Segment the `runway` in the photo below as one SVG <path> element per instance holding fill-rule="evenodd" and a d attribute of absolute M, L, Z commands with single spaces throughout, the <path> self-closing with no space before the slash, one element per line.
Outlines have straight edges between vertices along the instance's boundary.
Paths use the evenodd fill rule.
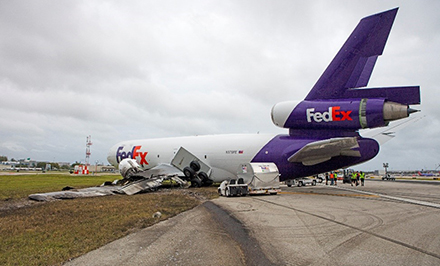
<path fill-rule="evenodd" d="M 302 187 L 283 188 L 283 192 L 275 196 L 220 198 L 204 204 L 192 210 L 114 242 L 73 261 L 69 265 L 93 265 L 93 261 L 100 265 L 129 265 L 140 262 L 144 265 L 217 265 L 221 264 L 248 265 L 434 265 L 440 264 L 440 208 L 440 194 L 436 185 L 402 182 L 374 182 L 367 180 L 364 187 L 353 187 L 348 184 L 338 184 L 338 187 L 321 185 Z M 139 243 L 135 244 L 134 239 L 138 239 Z"/>

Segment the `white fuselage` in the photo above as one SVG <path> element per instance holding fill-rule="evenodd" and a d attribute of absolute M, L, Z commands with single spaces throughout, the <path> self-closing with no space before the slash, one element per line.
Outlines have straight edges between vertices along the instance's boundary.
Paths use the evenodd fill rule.
<path fill-rule="evenodd" d="M 119 162 L 127 156 L 129 152 L 134 153 L 129 155 L 136 159 L 145 170 L 150 169 L 162 163 L 169 164 L 181 146 L 189 151 L 202 161 L 211 167 L 212 171 L 210 177 L 214 182 L 218 182 L 235 177 L 239 166 L 244 163 L 249 163 L 255 156 L 275 135 L 273 134 L 238 134 L 234 135 L 214 135 L 151 139 L 125 141 L 117 144 L 110 149 L 107 159 L 112 165 L 117 166 Z"/>

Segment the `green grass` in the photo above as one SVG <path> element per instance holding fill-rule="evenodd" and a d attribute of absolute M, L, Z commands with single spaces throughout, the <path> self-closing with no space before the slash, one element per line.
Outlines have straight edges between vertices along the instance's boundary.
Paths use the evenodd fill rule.
<path fill-rule="evenodd" d="M 196 206 L 201 202 L 199 198 L 211 199 L 217 197 L 216 187 L 207 188 L 177 189 L 168 189 L 153 193 L 149 193 L 130 196 L 123 195 L 67 200 L 61 200 L 12 209 L 5 209 L 0 212 L 0 265 L 59 265 L 68 260 L 86 253 L 132 232 L 146 227 Z M 14 199 L 0 201 L 0 207 L 33 193 L 40 192 L 56 191 L 65 186 L 83 187 L 93 185 L 98 185 L 106 180 L 113 180 L 106 176 L 83 176 L 36 175 L 32 176 L 1 176 L 0 194 L 5 199 Z M 161 218 L 153 218 L 152 215 L 158 211 L 162 213 Z"/>
<path fill-rule="evenodd" d="M 0 175 L 0 200 L 26 198 L 29 194 L 59 191 L 64 187 L 69 186 L 76 188 L 81 188 L 100 185 L 105 181 L 112 181 L 116 179 L 121 179 L 121 175 L 74 175 L 59 173 L 61 174 L 40 174 L 19 175 Z"/>

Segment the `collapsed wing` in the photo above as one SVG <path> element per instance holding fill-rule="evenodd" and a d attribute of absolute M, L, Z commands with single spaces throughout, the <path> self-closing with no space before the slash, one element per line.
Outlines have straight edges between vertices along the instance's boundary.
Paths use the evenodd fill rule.
<path fill-rule="evenodd" d="M 178 169 L 175 167 L 169 164 L 160 164 L 156 166 L 141 173 L 146 177 L 150 177 L 165 176 L 183 176 L 183 172 Z"/>
<path fill-rule="evenodd" d="M 344 156 L 361 157 L 359 150 L 353 150 L 360 147 L 356 137 L 346 137 L 344 138 L 335 138 L 324 140 L 312 142 L 306 145 L 294 154 L 288 158 L 288 162 L 294 162 L 298 163 L 300 162 L 304 165 L 309 166 L 318 164 L 329 160 L 333 157 L 340 156 Z"/>
<path fill-rule="evenodd" d="M 184 175 L 180 170 L 173 166 L 169 164 L 160 164 L 152 168 L 141 172 L 138 172 L 130 176 L 131 179 L 139 179 L 129 183 L 121 188 L 121 191 L 128 195 L 132 195 L 140 192 L 153 191 L 162 185 L 163 180 L 173 180 L 181 186 L 186 185 L 185 181 L 178 177 Z"/>

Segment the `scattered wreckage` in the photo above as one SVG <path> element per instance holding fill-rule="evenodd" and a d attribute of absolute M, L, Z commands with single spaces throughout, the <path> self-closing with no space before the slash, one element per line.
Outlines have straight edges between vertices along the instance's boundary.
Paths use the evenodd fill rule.
<path fill-rule="evenodd" d="M 93 197 L 120 194 L 132 195 L 137 193 L 155 191 L 167 181 L 180 187 L 193 187 L 210 186 L 215 182 L 209 177 L 212 171 L 212 168 L 183 148 L 181 147 L 174 157 L 170 164 L 160 164 L 150 169 L 143 170 L 136 160 L 128 158 L 122 160 L 119 165 L 119 170 L 123 179 L 107 182 L 98 187 L 93 187 L 81 189 L 74 189 L 67 186 L 63 191 L 44 193 L 40 193 L 29 195 L 30 199 L 38 201 L 48 201 L 56 199 L 71 199 L 85 197 Z M 249 163 L 241 165 L 237 171 L 238 182 L 243 184 L 241 195 L 254 194 L 276 194 L 279 189 L 279 174 L 278 169 L 274 163 Z M 235 192 L 232 192 L 232 181 L 228 185 L 225 191 L 231 195 L 239 195 Z"/>
<path fill-rule="evenodd" d="M 123 179 L 107 182 L 98 187 L 93 187 L 81 189 L 74 189 L 67 187 L 62 191 L 45 193 L 40 193 L 29 195 L 29 199 L 40 201 L 47 201 L 55 199 L 70 199 L 84 197 L 93 197 L 120 194 L 132 195 L 137 193 L 153 191 L 157 190 L 167 180 L 176 184 L 180 187 L 189 187 L 188 180 L 191 187 L 209 186 L 213 184 L 213 180 L 209 178 L 211 167 L 200 161 L 193 155 L 181 147 L 172 160 L 171 164 L 160 164 L 151 169 L 143 170 L 136 160 L 127 158 L 121 161 L 119 165 L 119 169 Z"/>

